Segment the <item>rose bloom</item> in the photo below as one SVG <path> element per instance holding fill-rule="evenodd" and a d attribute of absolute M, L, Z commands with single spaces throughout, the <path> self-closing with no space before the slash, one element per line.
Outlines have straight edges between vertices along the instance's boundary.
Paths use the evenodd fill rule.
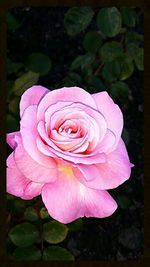
<path fill-rule="evenodd" d="M 13 150 L 7 160 L 7 192 L 11 194 L 26 200 L 31 199 L 41 194 L 44 203 L 51 217 L 62 223 L 68 223 L 80 217 L 96 217 L 101 218 L 109 216 L 117 209 L 117 204 L 106 190 L 116 188 L 130 177 L 131 169 L 132 165 L 129 160 L 128 154 L 124 143 L 121 137 L 123 126 L 123 118 L 121 110 L 113 101 L 110 97 L 107 92 L 101 92 L 92 95 L 78 87 L 65 87 L 51 91 L 44 87 L 35 85 L 30 88 L 22 95 L 20 103 L 20 131 L 7 134 L 7 142 Z"/>

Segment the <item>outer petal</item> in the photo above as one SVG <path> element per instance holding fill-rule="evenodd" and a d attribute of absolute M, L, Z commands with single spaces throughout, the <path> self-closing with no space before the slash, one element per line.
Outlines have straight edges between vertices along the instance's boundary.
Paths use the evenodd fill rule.
<path fill-rule="evenodd" d="M 51 184 L 47 184 L 43 186 L 42 193 L 42 198 L 45 205 L 48 210 L 49 214 L 55 219 L 62 223 L 69 223 L 76 219 L 84 216 L 89 217 L 97 217 L 101 218 L 109 216 L 116 210 L 117 206 L 116 202 L 112 198 L 106 191 L 94 190 L 86 187 L 77 180 L 71 171 L 69 171 L 68 174 L 65 172 L 61 172 L 58 179 L 55 183 Z"/>
<path fill-rule="evenodd" d="M 74 172 L 76 176 L 79 180 L 81 182 L 86 186 L 92 188 L 104 190 L 116 188 L 117 187 L 123 183 L 128 179 L 129 179 L 131 172 L 131 167 L 133 167 L 129 160 L 126 148 L 123 141 L 121 139 L 116 150 L 107 155 L 107 161 L 104 163 L 99 164 L 95 164 L 94 166 L 97 170 L 94 172 L 93 168 L 93 164 L 88 166 L 88 170 L 84 170 L 84 168 L 79 168 L 74 169 Z M 90 175 L 93 179 L 90 180 Z"/>
<path fill-rule="evenodd" d="M 28 106 L 38 104 L 39 102 L 45 94 L 49 92 L 50 91 L 46 88 L 42 86 L 36 85 L 33 86 L 29 88 L 29 89 L 25 91 L 21 98 L 20 105 L 20 116 L 22 117 L 24 111 Z"/>
<path fill-rule="evenodd" d="M 44 185 L 44 184 L 32 182 L 29 182 L 31 183 L 27 183 L 29 184 L 25 187 L 23 197 L 22 195 L 22 199 L 27 199 L 25 200 L 29 199 L 33 199 L 32 198 L 37 196 L 41 194 L 42 189 Z"/>
<path fill-rule="evenodd" d="M 6 136 L 6 141 L 13 150 L 15 148 L 17 144 L 15 140 L 15 136 L 18 135 L 16 136 L 20 136 L 20 132 L 18 131 L 16 132 L 8 133 Z"/>
<path fill-rule="evenodd" d="M 18 168 L 25 177 L 37 183 L 43 183 L 52 182 L 56 180 L 57 178 L 57 168 L 56 163 L 51 166 L 49 164 L 48 168 L 45 167 L 39 164 L 30 157 L 26 152 L 23 147 L 22 143 L 21 138 L 18 138 L 17 142 L 18 144 L 17 148 L 16 148 L 14 153 L 15 157 L 15 160 Z"/>
<path fill-rule="evenodd" d="M 97 152 L 101 153 L 103 152 L 107 154 L 114 145 L 116 141 L 116 138 L 113 132 L 108 129 L 107 130 L 107 131 L 104 138 L 96 148 L 95 151 L 99 151 Z"/>
<path fill-rule="evenodd" d="M 18 169 L 15 163 L 14 156 L 13 157 L 14 152 L 12 153 L 11 153 L 7 160 L 7 166 L 8 164 L 7 173 L 7 182 L 6 184 L 7 188 L 7 192 L 18 197 L 20 197 L 24 199 L 31 199 L 36 196 L 40 194 L 43 186 L 43 184 L 34 183 L 32 182 L 23 175 Z"/>
<path fill-rule="evenodd" d="M 99 93 L 93 94 L 93 97 L 96 103 L 98 109 L 104 116 L 107 122 L 107 127 L 114 133 L 116 137 L 116 141 L 114 146 L 110 148 L 110 150 L 106 152 L 109 153 L 115 149 L 120 139 L 123 127 L 123 116 L 121 111 L 118 105 L 116 105 L 108 94 L 107 92 L 101 92 Z"/>
<path fill-rule="evenodd" d="M 96 108 L 96 105 L 94 100 L 90 94 L 81 88 L 77 87 L 63 87 L 63 88 L 51 91 L 43 98 L 38 107 L 38 111 L 37 115 L 38 121 L 43 120 L 44 120 L 44 116 L 45 112 L 49 106 L 58 102 L 59 101 L 65 101 L 78 102 L 83 103 L 90 106 L 94 108 Z"/>
<path fill-rule="evenodd" d="M 20 130 L 22 138 L 22 140 L 24 148 L 29 155 L 37 162 L 42 165 L 48 168 L 50 165 L 50 168 L 55 167 L 55 162 L 52 158 L 42 154 L 38 149 L 37 147 L 36 140 L 38 135 L 37 128 L 37 122 L 36 118 L 37 112 L 37 106 L 35 105 L 29 107 L 25 110 L 21 120 L 20 125 L 21 129 Z"/>
<path fill-rule="evenodd" d="M 24 189 L 30 181 L 31 180 L 26 179 L 20 172 L 16 167 L 14 161 L 13 154 L 12 152 L 8 158 L 9 165 L 11 165 L 10 161 L 11 163 L 12 161 L 12 168 L 7 168 L 7 182 L 6 184 L 7 188 L 7 192 L 13 195 L 20 197 L 24 194 Z"/>

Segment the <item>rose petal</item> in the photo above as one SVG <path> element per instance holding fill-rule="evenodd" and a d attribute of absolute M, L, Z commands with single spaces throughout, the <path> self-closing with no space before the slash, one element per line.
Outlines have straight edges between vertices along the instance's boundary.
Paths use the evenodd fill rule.
<path fill-rule="evenodd" d="M 48 157 L 40 152 L 37 147 L 36 140 L 38 135 L 37 126 L 36 116 L 37 114 L 37 106 L 35 105 L 29 107 L 25 110 L 20 123 L 20 130 L 22 138 L 22 140 L 24 148 L 26 151 L 30 156 L 32 158 L 38 163 L 46 167 L 51 169 L 53 166 L 55 169 L 55 161 L 50 157 Z"/>
<path fill-rule="evenodd" d="M 69 151 L 70 149 L 75 147 L 77 145 L 81 144 L 81 146 L 84 141 L 85 141 L 86 137 L 86 136 L 82 138 L 78 139 L 74 139 L 70 140 L 72 141 L 71 143 L 68 137 L 68 141 L 70 142 L 65 141 L 60 143 L 48 137 L 47 133 L 46 132 L 45 126 L 43 121 L 41 121 L 38 123 L 38 127 L 37 127 L 39 134 L 42 138 L 47 144 L 48 146 L 49 144 L 49 150 L 53 149 L 52 151 L 57 154 L 57 150 L 58 151 L 63 154 L 67 152 L 67 148 Z M 66 150 L 64 153 L 62 149 L 65 149 Z"/>
<path fill-rule="evenodd" d="M 50 93 L 46 94 L 44 98 L 41 101 L 38 107 L 38 111 L 37 116 L 38 121 L 43 120 L 44 120 L 44 116 L 45 112 L 49 106 L 58 102 L 59 101 L 63 101 L 78 102 L 83 103 L 90 106 L 94 108 L 96 108 L 96 105 L 94 100 L 90 94 L 81 88 L 77 87 L 63 87 L 63 88 L 51 91 Z"/>
<path fill-rule="evenodd" d="M 72 162 L 77 164 L 78 163 L 82 163 L 87 165 L 90 164 L 104 162 L 106 161 L 106 155 L 104 153 L 93 155 L 84 154 L 82 155 L 78 154 L 74 154 L 70 152 L 66 152 L 66 150 L 64 154 L 62 154 L 62 152 L 57 151 L 52 149 L 51 147 L 51 151 L 47 145 L 45 145 L 41 139 L 42 138 L 37 137 L 36 142 L 37 142 L 37 146 L 39 150 L 40 151 L 45 155 L 60 159 L 62 159 L 62 158 L 70 162 L 70 165 Z"/>
<path fill-rule="evenodd" d="M 25 177 L 37 183 L 41 183 L 54 182 L 57 178 L 57 167 L 55 162 L 55 165 L 49 166 L 47 168 L 41 165 L 32 159 L 26 152 L 22 144 L 21 137 L 19 140 L 19 137 L 17 141 L 18 145 L 17 148 L 15 150 L 14 154 L 16 163 L 18 168 Z"/>
<path fill-rule="evenodd" d="M 24 110 L 31 105 L 34 105 L 39 103 L 39 102 L 45 94 L 49 92 L 50 91 L 46 88 L 42 86 L 36 85 L 33 86 L 29 88 L 29 89 L 25 91 L 21 98 L 20 105 L 20 116 L 22 117 Z"/>
<path fill-rule="evenodd" d="M 117 187 L 129 179 L 131 172 L 131 168 L 134 165 L 130 163 L 127 152 L 126 148 L 123 141 L 121 139 L 116 150 L 107 155 L 107 160 L 105 163 L 97 164 L 94 165 L 95 169 L 95 172 L 93 169 L 93 165 L 89 165 L 87 169 L 83 165 L 82 170 L 80 166 L 75 169 L 74 168 L 74 173 L 81 183 L 88 187 L 96 189 L 105 190 L 112 189 Z M 92 178 L 94 179 L 90 179 L 90 177 Z"/>
<path fill-rule="evenodd" d="M 15 148 L 17 144 L 16 143 L 15 138 L 16 134 L 18 136 L 20 136 L 20 132 L 18 131 L 16 132 L 8 133 L 6 136 L 6 141 L 13 150 Z"/>
<path fill-rule="evenodd" d="M 107 130 L 107 131 L 104 138 L 103 139 L 98 146 L 95 151 L 98 151 L 99 153 L 103 153 L 103 152 L 107 154 L 108 154 L 110 150 L 111 150 L 114 145 L 116 141 L 116 137 L 112 131 L 108 129 Z"/>
<path fill-rule="evenodd" d="M 65 122 L 66 120 L 77 119 L 83 119 L 86 121 L 87 125 L 89 124 L 93 127 L 88 126 L 87 129 L 88 127 L 89 132 L 96 132 L 96 135 L 92 135 L 95 140 L 95 144 L 96 144 L 102 140 L 105 135 L 107 127 L 107 125 L 105 119 L 101 113 L 94 109 L 93 108 L 81 103 L 73 103 L 62 108 L 58 110 L 57 110 L 59 106 L 58 103 L 55 105 L 53 105 L 53 109 L 56 106 L 57 111 L 52 114 L 51 111 L 51 107 L 48 108 L 46 112 L 45 118 L 47 125 L 49 120 L 51 120 L 51 129 L 55 127 L 56 129 L 58 123 L 60 124 Z M 64 104 L 65 106 L 65 101 Z"/>
<path fill-rule="evenodd" d="M 92 95 L 94 99 L 98 109 L 103 115 L 105 118 L 107 122 L 107 127 L 114 133 L 116 137 L 116 141 L 114 145 L 109 152 L 113 151 L 116 148 L 121 136 L 122 131 L 123 127 L 123 116 L 121 111 L 118 105 L 116 105 L 108 94 L 107 92 L 101 92 Z"/>
<path fill-rule="evenodd" d="M 117 206 L 116 202 L 113 199 L 106 191 L 94 190 L 86 187 L 78 182 L 78 181 L 69 170 L 67 175 L 67 173 L 62 171 L 59 175 L 59 179 L 55 183 L 51 184 L 47 184 L 43 186 L 42 193 L 42 198 L 45 205 L 49 212 L 50 216 L 62 223 L 69 223 L 79 218 L 84 216 L 89 217 L 96 217 L 101 218 L 109 216 L 116 210 Z"/>
<path fill-rule="evenodd" d="M 24 195 L 23 193 L 22 199 L 27 199 L 25 200 L 29 199 L 28 200 L 33 198 L 41 194 L 43 186 L 45 185 L 41 183 L 31 182 L 29 183 L 28 183 L 24 190 Z"/>
<path fill-rule="evenodd" d="M 12 162 L 12 168 L 7 168 L 7 183 L 6 181 L 7 192 L 13 195 L 20 197 L 24 194 L 24 189 L 30 181 L 31 180 L 29 180 L 23 176 L 20 172 L 16 167 L 13 156 L 13 154 L 12 152 L 8 158 L 9 164 L 11 167 L 11 163 L 9 162 Z"/>

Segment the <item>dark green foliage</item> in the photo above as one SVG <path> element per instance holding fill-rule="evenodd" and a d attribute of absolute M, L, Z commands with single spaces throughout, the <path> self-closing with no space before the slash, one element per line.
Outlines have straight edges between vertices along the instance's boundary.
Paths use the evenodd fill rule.
<path fill-rule="evenodd" d="M 78 219 L 71 223 L 67 225 L 70 231 L 77 231 L 82 230 L 83 224 L 83 222 L 81 218 L 79 219 Z"/>
<path fill-rule="evenodd" d="M 55 244 L 62 242 L 66 237 L 68 232 L 68 228 L 67 226 L 60 223 L 54 220 L 50 221 L 52 222 L 46 223 L 43 225 L 43 236 L 44 240 L 45 240 L 50 243 Z"/>
<path fill-rule="evenodd" d="M 122 21 L 121 15 L 119 11 L 116 7 L 109 7 L 107 8 L 102 8 L 99 12 L 97 18 L 97 24 L 99 29 L 104 35 L 105 36 L 109 37 L 113 37 L 117 35 L 121 31 L 121 27 Z"/>
<path fill-rule="evenodd" d="M 31 245 L 37 241 L 39 237 L 39 233 L 35 226 L 33 224 L 29 223 L 25 222 L 27 223 L 22 223 L 17 225 L 10 230 L 9 235 L 9 236 L 11 240 L 16 246 L 23 247 L 27 247 Z"/>
<path fill-rule="evenodd" d="M 30 247 L 20 248 L 16 248 L 13 253 L 13 259 L 19 261 L 35 261 L 39 260 L 37 261 L 41 260 L 41 251 L 34 246 L 28 246 Z"/>
<path fill-rule="evenodd" d="M 82 31 L 85 30 L 88 25 L 91 21 L 94 14 L 93 10 L 89 7 L 74 7 L 70 9 L 69 9 L 65 15 L 64 20 L 64 24 L 68 34 L 72 36 L 78 34 Z"/>
<path fill-rule="evenodd" d="M 128 86 L 125 82 L 119 81 L 118 81 L 114 83 L 113 82 L 110 88 L 110 95 L 115 99 L 119 98 L 119 97 L 123 98 L 128 96 L 129 91 L 129 87 Z"/>
<path fill-rule="evenodd" d="M 122 7 L 121 10 L 122 19 L 124 24 L 129 27 L 135 27 L 137 20 L 137 15 L 134 9 L 129 7 Z"/>
<path fill-rule="evenodd" d="M 28 221 L 37 221 L 39 219 L 38 216 L 37 212 L 36 211 L 33 207 L 27 207 L 24 213 L 24 219 Z"/>
<path fill-rule="evenodd" d="M 87 32 L 85 35 L 84 39 L 83 44 L 84 47 L 87 52 L 96 53 L 98 51 L 102 44 L 102 39 L 101 35 L 98 32 L 94 31 L 90 31 L 92 32 Z"/>
<path fill-rule="evenodd" d="M 27 59 L 26 64 L 27 69 L 37 73 L 39 73 L 39 75 L 43 75 L 47 74 L 50 71 L 51 67 L 51 62 L 48 56 L 44 54 L 40 53 L 33 53 L 29 55 Z"/>
<path fill-rule="evenodd" d="M 35 84 L 36 84 L 39 78 L 39 74 L 31 71 L 29 71 L 27 72 L 17 79 L 15 80 L 14 87 L 13 89 L 15 94 L 19 96 L 20 96 L 29 88 Z"/>
<path fill-rule="evenodd" d="M 44 250 L 43 256 L 43 260 L 46 261 L 72 261 L 74 260 L 74 256 L 67 250 L 66 249 L 59 246 L 52 246 L 48 247 L 48 248 Z"/>
<path fill-rule="evenodd" d="M 122 133 L 122 138 L 127 146 L 131 160 L 134 165 L 131 179 L 111 192 L 118 204 L 118 209 L 113 216 L 101 220 L 94 218 L 81 218 L 67 225 L 59 223 L 51 218 L 43 204 L 40 196 L 27 201 L 7 194 L 7 228 L 8 236 L 6 244 L 8 256 L 11 260 L 20 261 L 56 261 L 89 260 L 115 260 L 138 259 L 142 253 L 142 203 L 143 199 L 142 192 L 143 188 L 142 179 L 142 142 L 140 132 L 142 122 L 141 118 L 142 112 L 142 88 L 141 83 L 144 66 L 143 33 L 141 21 L 141 9 L 129 7 L 102 7 L 97 8 L 84 6 L 62 8 L 61 16 L 57 15 L 53 9 L 45 8 L 31 8 L 17 9 L 8 12 L 7 17 L 8 41 L 8 53 L 6 65 L 7 73 L 7 132 L 19 131 L 19 102 L 22 94 L 30 87 L 36 84 L 52 89 L 71 86 L 78 86 L 93 94 L 106 90 L 123 112 L 125 126 Z"/>
<path fill-rule="evenodd" d="M 101 47 L 100 54 L 101 57 L 103 62 L 106 63 L 106 62 L 110 62 L 116 59 L 118 55 L 119 55 L 123 52 L 123 48 L 121 44 L 121 43 L 114 41 L 110 42 L 107 42 Z"/>

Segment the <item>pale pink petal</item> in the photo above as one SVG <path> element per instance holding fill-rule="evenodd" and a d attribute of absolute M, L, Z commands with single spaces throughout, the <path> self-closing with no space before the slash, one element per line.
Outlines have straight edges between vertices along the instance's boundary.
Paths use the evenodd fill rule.
<path fill-rule="evenodd" d="M 91 181 L 95 180 L 96 177 L 99 177 L 99 170 L 95 164 L 86 165 L 84 164 L 77 164 L 75 170 L 74 168 L 74 173 L 76 177 L 79 177 L 79 180 L 82 181 L 82 179 L 87 181 Z M 75 165 L 74 166 L 75 168 Z"/>
<path fill-rule="evenodd" d="M 38 111 L 37 115 L 38 121 L 43 120 L 44 120 L 44 116 L 45 112 L 49 106 L 58 102 L 59 101 L 63 101 L 78 102 L 83 103 L 90 106 L 94 108 L 96 108 L 96 105 L 94 100 L 90 94 L 81 88 L 77 87 L 63 87 L 63 88 L 51 91 L 51 92 L 45 95 L 45 96 L 41 101 L 38 107 Z"/>
<path fill-rule="evenodd" d="M 106 120 L 107 124 L 107 128 L 111 130 L 115 135 L 116 136 L 116 140 L 115 145 L 111 148 L 111 152 L 112 151 L 116 148 L 121 136 L 122 131 L 123 127 L 123 116 L 121 111 L 118 105 L 116 105 L 108 94 L 107 92 L 101 92 L 92 95 L 95 102 L 99 111 L 102 113 Z"/>
<path fill-rule="evenodd" d="M 116 141 L 116 137 L 113 132 L 108 129 L 107 130 L 107 131 L 104 138 L 103 139 L 98 146 L 97 146 L 95 151 L 99 152 L 100 153 L 104 152 L 104 153 L 108 154 L 114 145 Z"/>
<path fill-rule="evenodd" d="M 15 148 L 17 144 L 16 143 L 15 138 L 16 134 L 18 136 L 20 136 L 20 132 L 18 131 L 16 132 L 14 132 L 6 134 L 6 141 L 13 150 Z"/>
<path fill-rule="evenodd" d="M 45 205 L 51 217 L 52 217 L 62 223 L 70 223 L 78 218 L 86 216 L 87 217 L 96 217 L 101 218 L 109 216 L 116 210 L 117 206 L 116 202 L 112 198 L 106 191 L 94 190 L 86 187 L 82 184 L 78 182 L 78 181 L 71 172 L 65 173 L 66 172 L 61 172 L 58 179 L 55 183 L 51 184 L 47 184 L 43 186 L 42 193 L 42 198 Z"/>
<path fill-rule="evenodd" d="M 56 164 L 49 165 L 46 169 L 46 167 L 41 165 L 32 159 L 27 153 L 24 149 L 23 145 L 22 144 L 21 137 L 19 141 L 18 139 L 18 145 L 15 150 L 14 155 L 16 163 L 18 168 L 25 177 L 37 183 L 43 183 L 52 182 L 56 180 L 57 178 L 57 166 L 55 161 L 54 163 Z"/>
<path fill-rule="evenodd" d="M 14 159 L 14 153 L 13 151 L 7 159 L 7 167 L 8 165 L 7 171 L 6 190 L 8 193 L 18 197 L 20 197 L 23 199 L 31 199 L 34 197 L 38 196 L 41 192 L 42 188 L 44 184 L 35 183 L 25 177 L 20 171 L 17 167 L 17 166 Z"/>
<path fill-rule="evenodd" d="M 24 193 L 24 189 L 30 181 L 21 174 L 19 170 L 15 167 L 15 165 L 13 157 L 13 153 L 11 153 L 9 157 L 9 162 L 10 160 L 14 163 L 13 164 L 12 168 L 8 167 L 7 170 L 7 175 L 6 188 L 8 193 L 14 195 L 21 198 Z"/>
<path fill-rule="evenodd" d="M 50 91 L 46 88 L 42 86 L 36 85 L 33 86 L 29 88 L 29 89 L 25 91 L 21 98 L 20 105 L 20 116 L 22 117 L 24 111 L 27 107 L 31 105 L 35 105 L 35 104 L 37 105 L 44 95 Z"/>
<path fill-rule="evenodd" d="M 116 188 L 127 180 L 129 179 L 131 173 L 131 169 L 134 165 L 130 163 L 127 152 L 124 143 L 121 139 L 116 150 L 107 155 L 107 159 L 105 163 L 97 164 L 94 165 L 95 167 L 95 171 L 94 173 L 93 166 L 93 165 L 89 165 L 87 169 L 87 171 L 85 167 L 81 169 L 80 166 L 75 169 L 74 168 L 74 173 L 81 183 L 82 183 L 86 186 L 92 188 L 104 190 Z M 90 175 L 92 179 L 90 181 Z"/>
<path fill-rule="evenodd" d="M 86 137 L 86 136 L 82 138 L 78 139 L 72 139 L 72 143 L 70 143 L 69 137 L 68 140 L 69 142 L 66 141 L 62 143 L 62 142 L 60 143 L 48 137 L 47 133 L 46 132 L 45 126 L 43 121 L 40 121 L 38 124 L 37 129 L 39 133 L 39 134 L 42 138 L 47 144 L 48 146 L 49 144 L 49 149 L 53 148 L 55 152 L 59 151 L 61 153 L 66 153 L 67 151 L 64 152 L 62 151 L 68 148 L 69 150 L 75 146 L 81 144 L 85 141 Z"/>
<path fill-rule="evenodd" d="M 31 199 L 41 194 L 43 186 L 45 185 L 43 184 L 34 182 L 30 182 L 29 185 L 28 183 L 24 190 L 24 195 L 23 193 L 22 199 Z"/>
<path fill-rule="evenodd" d="M 51 107 L 45 112 L 47 112 L 46 121 L 46 125 L 50 124 L 51 129 L 55 127 L 55 128 L 59 128 L 59 126 L 67 120 L 78 119 L 84 119 L 87 126 L 86 128 L 88 129 L 90 135 L 89 138 L 91 138 L 91 133 L 94 140 L 89 140 L 95 143 L 95 147 L 104 137 L 106 132 L 107 126 L 105 119 L 100 112 L 99 112 L 91 107 L 88 106 L 81 103 L 73 103 L 61 109 L 56 112 L 54 112 L 52 116 L 50 113 L 51 109 Z M 53 105 L 53 107 L 58 105 L 56 104 L 57 105 Z M 95 133 L 97 134 L 92 134 Z"/>
<path fill-rule="evenodd" d="M 77 164 L 78 163 L 82 163 L 88 165 L 88 164 L 92 164 L 97 163 L 104 162 L 106 161 L 106 157 L 105 153 L 98 154 L 94 155 L 83 154 L 83 155 L 78 154 L 74 154 L 70 152 L 65 151 L 64 155 L 62 152 L 57 151 L 52 148 L 51 149 L 46 145 L 45 145 L 41 139 L 42 138 L 37 137 L 36 144 L 37 142 L 37 146 L 39 150 L 40 151 L 45 155 L 56 158 L 60 159 L 64 158 L 62 159 L 69 161 L 71 165 L 72 162 Z"/>
<path fill-rule="evenodd" d="M 48 168 L 54 166 L 55 168 L 55 161 L 50 157 L 48 157 L 39 151 L 37 147 L 36 140 L 38 136 L 37 127 L 36 114 L 37 116 L 37 106 L 35 105 L 29 107 L 25 110 L 20 123 L 20 130 L 22 138 L 22 140 L 24 148 L 26 151 L 30 156 L 32 158 L 38 163 Z"/>

